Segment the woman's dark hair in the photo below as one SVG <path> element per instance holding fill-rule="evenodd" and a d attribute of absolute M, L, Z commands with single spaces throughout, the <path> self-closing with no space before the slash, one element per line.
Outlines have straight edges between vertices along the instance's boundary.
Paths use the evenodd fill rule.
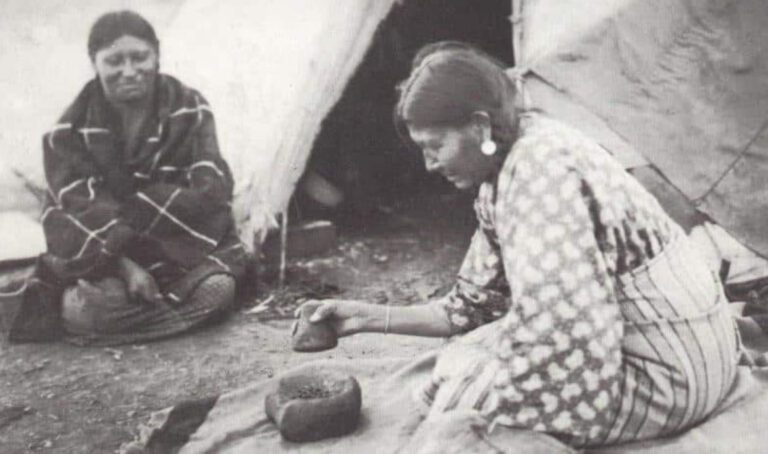
<path fill-rule="evenodd" d="M 98 51 L 110 45 L 116 40 L 123 36 L 128 35 L 144 40 L 153 46 L 159 52 L 159 41 L 151 24 L 139 14 L 128 10 L 107 13 L 98 18 L 91 28 L 88 40 L 88 52 L 92 61 Z"/>
<path fill-rule="evenodd" d="M 510 145 L 516 133 L 515 90 L 514 82 L 506 75 L 504 64 L 481 50 L 469 44 L 455 41 L 444 41 L 428 45 L 420 50 L 414 58 L 410 76 L 398 86 L 399 98 L 395 112 L 395 121 L 399 134 L 406 136 L 406 126 L 425 127 L 460 127 L 469 123 L 474 112 L 487 111 L 491 121 L 493 139 L 504 149 Z"/>

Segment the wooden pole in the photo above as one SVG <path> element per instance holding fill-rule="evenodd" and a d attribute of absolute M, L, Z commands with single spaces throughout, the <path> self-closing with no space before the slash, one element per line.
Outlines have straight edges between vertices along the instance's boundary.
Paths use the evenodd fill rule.
<path fill-rule="evenodd" d="M 281 290 L 284 288 L 287 263 L 287 251 L 288 217 L 288 211 L 286 208 L 281 217 L 280 251 L 279 287 Z"/>

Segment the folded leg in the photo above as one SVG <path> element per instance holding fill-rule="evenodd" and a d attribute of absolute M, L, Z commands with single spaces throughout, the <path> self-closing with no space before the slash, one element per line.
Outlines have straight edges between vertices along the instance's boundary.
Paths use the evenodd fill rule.
<path fill-rule="evenodd" d="M 227 274 L 214 274 L 203 279 L 184 301 L 174 302 L 167 300 L 158 304 L 133 299 L 126 292 L 125 284 L 119 278 L 108 278 L 92 283 L 82 281 L 76 286 L 70 287 L 64 292 L 62 313 L 64 324 L 69 340 L 79 344 L 109 345 L 147 341 L 171 336 L 199 326 L 224 313 L 233 306 L 235 293 L 235 279 Z"/>

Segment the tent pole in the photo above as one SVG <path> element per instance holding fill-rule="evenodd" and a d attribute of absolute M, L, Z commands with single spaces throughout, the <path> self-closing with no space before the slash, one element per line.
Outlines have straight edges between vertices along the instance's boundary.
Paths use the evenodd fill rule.
<path fill-rule="evenodd" d="M 518 55 L 520 51 L 520 35 L 523 33 L 520 29 L 520 17 L 521 11 L 520 0 L 509 0 L 512 5 L 512 15 L 509 16 L 509 21 L 512 25 L 512 36 L 510 36 L 510 41 L 512 41 L 512 52 L 515 57 L 515 66 L 518 66 L 520 62 L 520 58 Z"/>
<path fill-rule="evenodd" d="M 512 34 L 511 38 L 515 63 L 515 67 L 522 67 L 522 49 L 523 31 L 522 26 L 523 0 L 511 0 L 511 7 L 512 13 L 509 19 L 512 25 Z"/>
<path fill-rule="evenodd" d="M 286 208 L 281 217 L 280 249 L 280 258 L 279 281 L 279 288 L 282 290 L 285 284 L 285 280 L 287 257 L 287 242 L 288 220 L 288 211 Z"/>

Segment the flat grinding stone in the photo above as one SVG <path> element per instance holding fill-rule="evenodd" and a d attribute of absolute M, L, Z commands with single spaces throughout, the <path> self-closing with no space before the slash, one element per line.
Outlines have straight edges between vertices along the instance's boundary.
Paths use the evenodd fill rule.
<path fill-rule="evenodd" d="M 327 322 L 323 321 L 316 323 L 310 323 L 309 318 L 321 303 L 306 303 L 300 307 L 300 315 L 294 326 L 292 337 L 292 349 L 299 352 L 315 352 L 335 348 L 338 343 L 336 332 Z"/>
<path fill-rule="evenodd" d="M 353 431 L 358 425 L 362 401 L 360 386 L 354 377 L 327 369 L 317 367 L 280 378 L 277 390 L 268 394 L 265 399 L 265 408 L 267 416 L 275 423 L 284 439 L 295 442 L 306 442 L 344 435 Z"/>

